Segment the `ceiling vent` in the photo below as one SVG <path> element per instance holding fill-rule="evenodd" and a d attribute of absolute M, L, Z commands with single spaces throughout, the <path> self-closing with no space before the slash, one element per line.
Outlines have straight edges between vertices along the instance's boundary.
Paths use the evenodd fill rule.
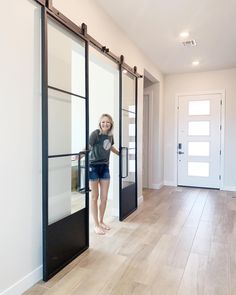
<path fill-rule="evenodd" d="M 187 47 L 196 46 L 197 44 L 195 40 L 186 40 L 188 41 L 183 41 L 182 44 Z"/>

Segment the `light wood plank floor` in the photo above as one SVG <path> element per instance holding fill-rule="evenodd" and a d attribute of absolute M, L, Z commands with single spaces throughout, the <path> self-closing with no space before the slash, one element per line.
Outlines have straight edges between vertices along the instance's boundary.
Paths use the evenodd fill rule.
<path fill-rule="evenodd" d="M 144 190 L 144 200 L 137 211 L 124 222 L 112 221 L 112 230 L 104 236 L 98 236 L 91 232 L 91 240 L 90 249 L 75 260 L 47 283 L 40 282 L 24 294 L 26 295 L 74 295 L 78 294 L 105 295 L 111 294 L 116 295 L 142 294 L 147 295 L 170 295 L 174 294 L 183 295 L 236 295 L 236 193 L 213 190 L 193 188 L 184 188 L 164 187 L 160 190 Z"/>

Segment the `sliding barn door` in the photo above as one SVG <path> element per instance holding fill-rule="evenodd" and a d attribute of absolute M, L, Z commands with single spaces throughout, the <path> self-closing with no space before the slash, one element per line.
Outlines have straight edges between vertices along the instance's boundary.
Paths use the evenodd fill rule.
<path fill-rule="evenodd" d="M 42 14 L 42 83 L 43 87 L 42 114 L 43 168 L 43 279 L 46 281 L 82 252 L 88 248 L 89 242 L 88 193 L 88 157 L 86 149 L 88 145 L 88 44 L 63 25 L 51 17 L 44 8 Z"/>
<path fill-rule="evenodd" d="M 120 220 L 124 219 L 137 209 L 137 78 L 125 70 L 124 70 L 121 65 L 120 70 L 120 216 Z"/>

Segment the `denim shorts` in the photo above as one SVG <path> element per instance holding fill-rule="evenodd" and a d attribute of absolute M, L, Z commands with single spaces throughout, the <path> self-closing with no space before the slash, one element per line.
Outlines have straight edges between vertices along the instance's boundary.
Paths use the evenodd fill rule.
<path fill-rule="evenodd" d="M 101 179 L 105 180 L 109 180 L 110 178 L 109 166 L 106 164 L 100 164 L 94 165 L 90 164 L 89 169 L 89 180 L 91 181 L 95 181 Z"/>

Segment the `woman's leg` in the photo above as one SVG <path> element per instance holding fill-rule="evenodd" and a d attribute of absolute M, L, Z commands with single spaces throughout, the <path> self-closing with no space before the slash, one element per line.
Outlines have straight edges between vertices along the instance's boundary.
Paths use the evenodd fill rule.
<path fill-rule="evenodd" d="M 91 210 L 94 221 L 95 231 L 98 234 L 103 234 L 105 233 L 101 227 L 100 227 L 98 219 L 98 198 L 99 192 L 98 185 L 99 181 L 97 180 L 95 181 L 90 181 L 90 187 L 92 191 L 91 192 Z"/>
<path fill-rule="evenodd" d="M 107 202 L 108 192 L 110 181 L 110 179 L 105 179 L 107 180 L 100 180 L 100 197 L 101 201 L 99 207 L 99 222 L 101 227 L 105 229 L 110 229 L 110 227 L 108 225 L 104 224 L 103 218 L 104 218 L 105 211 Z"/>

